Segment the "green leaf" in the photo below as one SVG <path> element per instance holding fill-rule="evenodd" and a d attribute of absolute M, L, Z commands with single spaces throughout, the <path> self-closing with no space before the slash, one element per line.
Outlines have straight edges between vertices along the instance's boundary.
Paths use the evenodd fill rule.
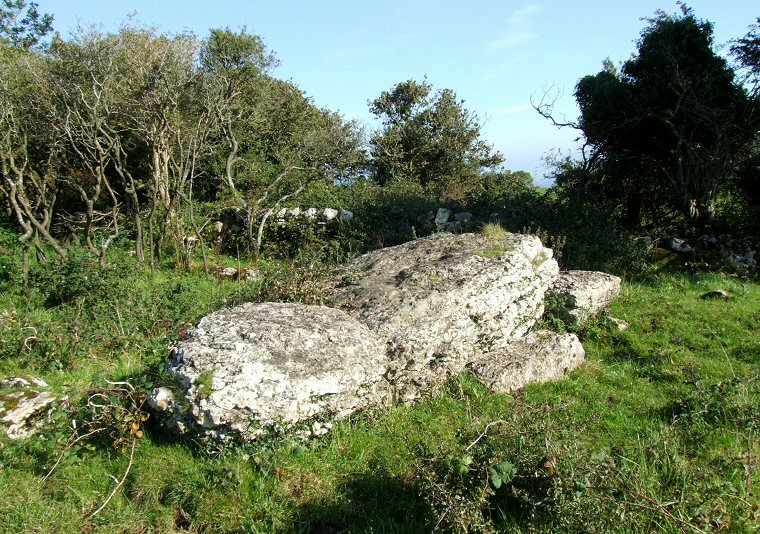
<path fill-rule="evenodd" d="M 459 459 L 458 473 L 461 475 L 467 474 L 469 471 L 469 466 L 472 464 L 473 460 L 472 456 L 468 455 L 465 455 Z"/>
<path fill-rule="evenodd" d="M 500 463 L 492 465 L 488 468 L 489 477 L 494 488 L 497 489 L 503 484 L 508 484 L 513 480 L 517 472 L 517 468 L 509 461 L 504 461 Z"/>

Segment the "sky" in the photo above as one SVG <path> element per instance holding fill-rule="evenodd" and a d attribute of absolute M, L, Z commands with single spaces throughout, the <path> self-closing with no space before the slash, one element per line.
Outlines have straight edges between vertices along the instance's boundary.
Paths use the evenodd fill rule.
<path fill-rule="evenodd" d="M 537 185 L 547 185 L 545 155 L 572 154 L 577 145 L 578 132 L 569 128 L 559 129 L 537 114 L 530 104 L 547 95 L 555 101 L 555 117 L 576 120 L 578 113 L 573 96 L 574 87 L 582 76 L 597 73 L 608 56 L 617 66 L 636 52 L 636 39 L 657 9 L 673 14 L 680 10 L 674 0 L 539 0 L 535 1 L 487 0 L 375 0 L 260 0 L 215 2 L 187 0 L 118 1 L 98 0 L 36 0 L 41 11 L 55 15 L 54 28 L 65 38 L 79 26 L 99 25 L 106 32 L 117 30 L 131 13 L 141 22 L 167 33 L 192 32 L 202 38 L 213 28 L 226 27 L 236 30 L 243 28 L 260 36 L 281 62 L 272 75 L 294 82 L 318 105 L 362 122 L 370 132 L 379 126 L 368 110 L 368 102 L 403 80 L 425 78 L 437 89 L 449 88 L 481 119 L 483 137 L 505 156 L 506 169 L 530 171 Z M 715 45 L 743 36 L 760 13 L 756 0 L 692 0 L 687 2 L 697 17 L 714 23 Z"/>

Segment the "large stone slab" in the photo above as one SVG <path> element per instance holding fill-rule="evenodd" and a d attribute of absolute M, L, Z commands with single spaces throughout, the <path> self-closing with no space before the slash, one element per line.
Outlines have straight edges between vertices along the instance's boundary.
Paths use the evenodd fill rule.
<path fill-rule="evenodd" d="M 492 391 L 507 393 L 526 386 L 530 383 L 544 382 L 564 377 L 566 373 L 575 369 L 585 361 L 585 350 L 575 334 L 555 334 L 550 331 L 532 332 L 522 338 L 514 341 L 507 346 L 497 351 L 481 355 L 468 364 L 468 368 Z"/>
<path fill-rule="evenodd" d="M 561 273 L 547 293 L 547 304 L 551 313 L 556 315 L 568 325 L 573 325 L 584 322 L 607 307 L 613 299 L 619 295 L 621 288 L 621 281 L 619 277 L 600 272 L 574 270 Z"/>
<path fill-rule="evenodd" d="M 323 434 L 333 421 L 361 409 L 382 405 L 394 399 L 412 401 L 450 377 L 468 368 L 494 391 L 509 392 L 534 382 L 560 378 L 584 361 L 584 349 L 575 335 L 531 331 L 544 309 L 544 299 L 549 288 L 582 319 L 602 308 L 619 290 L 619 279 L 600 273 L 574 272 L 561 276 L 551 252 L 533 236 L 507 234 L 495 240 L 472 234 L 439 234 L 431 237 L 369 253 L 348 264 L 335 279 L 332 308 L 284 303 L 245 304 L 210 314 L 174 348 L 168 369 L 177 385 L 155 389 L 148 402 L 168 427 L 202 437 L 222 439 L 235 435 L 252 440 L 269 429 L 283 429 L 298 426 L 314 435 Z"/>
<path fill-rule="evenodd" d="M 169 371 L 182 386 L 181 390 L 172 392 L 165 388 L 154 390 L 150 400 L 151 406 L 164 413 L 165 424 L 181 432 L 191 431 L 202 436 L 223 439 L 232 433 L 252 439 L 271 428 L 289 428 L 300 422 L 318 419 L 339 419 L 363 407 L 380 404 L 388 398 L 388 390 L 384 375 L 387 369 L 384 344 L 366 327 L 340 310 L 301 304 L 270 303 L 258 304 L 248 303 L 215 312 L 205 317 L 174 350 Z"/>
<path fill-rule="evenodd" d="M 558 275 L 559 269 L 550 249 L 545 248 L 536 236 L 506 234 L 503 239 L 489 239 L 477 234 L 438 234 L 431 237 L 371 252 L 350 263 L 343 274 L 344 285 L 334 291 L 335 304 L 366 325 L 389 345 L 389 376 L 402 400 L 414 399 L 431 384 L 461 372 L 466 364 L 476 356 L 507 344 L 527 333 L 543 312 L 544 294 Z"/>

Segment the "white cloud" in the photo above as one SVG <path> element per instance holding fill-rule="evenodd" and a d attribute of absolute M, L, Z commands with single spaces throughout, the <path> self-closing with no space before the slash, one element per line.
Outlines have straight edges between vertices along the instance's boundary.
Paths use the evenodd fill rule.
<path fill-rule="evenodd" d="M 506 22 L 506 28 L 501 36 L 489 43 L 488 47 L 488 51 L 493 52 L 515 47 L 533 40 L 539 36 L 534 29 L 534 17 L 544 9 L 540 4 L 531 4 L 515 11 L 509 17 Z"/>

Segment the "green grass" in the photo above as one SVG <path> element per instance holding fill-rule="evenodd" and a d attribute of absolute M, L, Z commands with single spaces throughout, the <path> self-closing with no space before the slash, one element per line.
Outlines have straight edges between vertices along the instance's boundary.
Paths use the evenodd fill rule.
<path fill-rule="evenodd" d="M 487 223 L 481 228 L 480 233 L 488 242 L 485 247 L 474 251 L 475 254 L 492 259 L 500 257 L 511 249 L 506 240 L 508 233 L 499 223 Z"/>
<path fill-rule="evenodd" d="M 137 441 L 133 463 L 125 482 L 103 511 L 92 517 L 126 472 L 130 447 L 111 448 L 109 439 L 72 450 L 45 481 L 62 448 L 53 435 L 16 442 L 0 437 L 0 532 L 430 532 L 433 527 L 453 531 L 541 532 L 548 531 L 644 532 L 755 531 L 759 526 L 760 382 L 760 284 L 719 275 L 670 275 L 626 282 L 608 314 L 630 323 L 623 333 L 603 316 L 579 330 L 587 351 L 587 363 L 561 381 L 531 386 L 512 395 L 492 394 L 466 372 L 436 395 L 414 406 L 389 406 L 341 421 L 327 437 L 304 444 L 289 436 L 272 436 L 263 442 L 211 452 L 198 445 L 168 437 L 148 421 L 145 437 Z M 87 301 L 86 285 L 66 303 L 49 302 L 42 287 L 3 296 L 1 373 L 41 375 L 61 394 L 104 383 L 103 379 L 131 377 L 146 388 L 161 377 L 158 371 L 166 343 L 210 309 L 249 298 L 300 297 L 304 280 L 314 282 L 314 296 L 322 293 L 315 274 L 298 275 L 272 264 L 265 280 L 245 285 L 206 278 L 199 274 L 159 270 L 153 282 L 141 272 L 128 279 L 132 287 L 103 303 Z M 515 475 L 498 488 L 493 486 L 495 468 L 513 466 Z M 733 295 L 730 300 L 701 300 L 700 294 L 720 287 Z M 124 287 L 116 276 L 104 281 L 101 288 Z"/>

